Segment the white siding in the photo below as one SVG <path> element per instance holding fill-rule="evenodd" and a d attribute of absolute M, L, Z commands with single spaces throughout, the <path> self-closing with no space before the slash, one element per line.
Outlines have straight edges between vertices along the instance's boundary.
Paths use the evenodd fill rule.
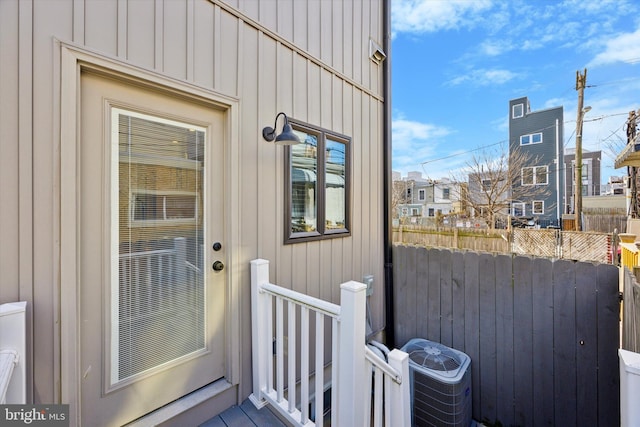
<path fill-rule="evenodd" d="M 373 273 L 376 282 L 373 300 L 374 328 L 383 326 L 382 175 L 382 66 L 368 60 L 369 37 L 382 44 L 382 0 L 261 0 L 216 1 L 198 0 L 121 0 L 113 1 L 65 0 L 24 2 L 16 0 L 1 0 L 0 11 L 0 167 L 0 302 L 22 299 L 30 302 L 30 346 L 34 361 L 30 392 L 36 402 L 56 402 L 58 395 L 60 344 L 56 324 L 59 313 L 60 213 L 60 148 L 56 137 L 60 132 L 60 60 L 53 39 L 69 42 L 100 54 L 240 99 L 240 194 L 241 218 L 241 274 L 239 283 L 242 311 L 242 371 L 241 398 L 250 392 L 249 260 L 258 257 L 270 259 L 275 283 L 337 302 L 340 283 Z M 283 150 L 261 139 L 261 128 L 270 125 L 280 110 L 292 117 L 352 137 L 352 237 L 283 246 L 284 163 Z"/>

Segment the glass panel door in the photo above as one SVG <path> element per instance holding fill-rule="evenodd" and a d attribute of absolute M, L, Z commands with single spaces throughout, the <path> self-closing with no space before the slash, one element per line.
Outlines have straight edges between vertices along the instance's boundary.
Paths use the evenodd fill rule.
<path fill-rule="evenodd" d="M 203 261 L 204 211 L 204 157 L 206 129 L 149 115 L 112 108 L 112 176 L 119 181 L 112 184 L 112 225 L 111 248 L 112 255 L 111 312 L 111 352 L 110 385 L 112 386 L 189 357 L 205 350 L 205 277 Z"/>

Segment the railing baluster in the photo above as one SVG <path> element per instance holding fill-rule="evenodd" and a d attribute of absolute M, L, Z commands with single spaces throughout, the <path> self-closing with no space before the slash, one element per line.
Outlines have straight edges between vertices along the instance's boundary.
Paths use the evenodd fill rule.
<path fill-rule="evenodd" d="M 280 297 L 276 297 L 276 342 L 277 348 L 276 352 L 277 368 L 276 367 L 277 375 L 277 402 L 279 403 L 283 401 L 284 385 L 284 347 L 283 340 L 284 342 L 283 323 L 283 299 Z"/>
<path fill-rule="evenodd" d="M 315 344 L 316 342 L 315 369 L 315 421 L 316 425 L 323 425 L 324 407 L 324 316 L 320 313 L 316 311 Z"/>
<path fill-rule="evenodd" d="M 383 374 L 380 369 L 374 368 L 374 426 L 378 427 L 382 426 L 382 419 L 383 399 L 382 401 L 383 393 L 382 394 L 383 387 Z M 370 395 L 368 398 L 371 399 Z"/>
<path fill-rule="evenodd" d="M 339 340 L 339 324 L 338 319 L 334 318 L 333 317 L 331 330 L 332 338 L 332 351 L 331 382 L 332 386 L 331 401 L 331 425 L 338 425 L 338 396 L 339 390 L 337 389 L 339 370 L 336 362 L 337 360 L 339 350 L 338 346 Z"/>
<path fill-rule="evenodd" d="M 309 325 L 308 308 L 303 306 L 301 309 L 301 322 L 300 327 L 301 345 L 300 343 L 301 353 L 300 363 L 301 369 L 301 387 L 300 394 L 302 424 L 305 424 L 309 419 L 309 350 Z"/>
<path fill-rule="evenodd" d="M 265 318 L 266 326 L 266 334 L 267 344 L 269 347 L 269 354 L 267 358 L 267 382 L 266 387 L 269 392 L 273 390 L 274 386 L 273 370 L 274 358 L 274 351 L 273 318 L 273 297 L 269 294 L 269 301 L 265 308 L 266 314 Z"/>
<path fill-rule="evenodd" d="M 288 304 L 288 351 L 288 368 L 287 372 L 288 376 L 288 409 L 291 414 L 295 411 L 296 397 L 295 384 L 296 386 L 296 324 L 295 305 L 293 301 L 289 301 Z"/>
<path fill-rule="evenodd" d="M 365 390 L 372 390 L 373 378 L 373 374 L 376 369 L 372 362 L 366 359 L 365 363 L 367 375 L 365 379 L 366 383 L 365 384 Z M 365 396 L 365 414 L 369 415 L 372 414 L 372 396 L 368 395 L 370 396 Z"/>

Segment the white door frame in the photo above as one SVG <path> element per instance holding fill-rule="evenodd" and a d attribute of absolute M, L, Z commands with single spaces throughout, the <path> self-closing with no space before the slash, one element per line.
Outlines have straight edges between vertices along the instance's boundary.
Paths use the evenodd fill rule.
<path fill-rule="evenodd" d="M 227 288 L 225 346 L 227 350 L 226 380 L 231 384 L 238 384 L 240 377 L 239 349 L 240 345 L 240 299 L 238 283 L 241 269 L 239 248 L 240 230 L 239 169 L 239 99 L 221 94 L 126 63 L 114 58 L 107 57 L 66 42 L 55 40 L 56 58 L 60 66 L 59 94 L 60 106 L 59 148 L 60 160 L 59 170 L 60 230 L 59 248 L 60 262 L 59 332 L 60 376 L 60 402 L 70 404 L 70 419 L 72 427 L 80 424 L 80 388 L 82 372 L 80 372 L 79 293 L 80 266 L 79 257 L 79 211 L 80 203 L 78 182 L 79 176 L 78 153 L 80 129 L 80 77 L 82 70 L 91 69 L 116 78 L 122 81 L 140 84 L 191 99 L 195 102 L 204 103 L 223 110 L 225 115 L 224 146 L 226 170 L 224 184 L 224 233 L 227 250 L 227 265 L 224 271 L 227 276 Z"/>

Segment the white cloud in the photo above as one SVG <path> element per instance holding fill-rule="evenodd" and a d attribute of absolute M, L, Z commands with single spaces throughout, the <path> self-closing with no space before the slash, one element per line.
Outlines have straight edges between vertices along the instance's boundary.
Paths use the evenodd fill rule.
<path fill-rule="evenodd" d="M 590 66 L 604 65 L 619 62 L 637 63 L 640 59 L 640 27 L 634 32 L 621 34 L 613 37 L 605 41 L 604 46 L 604 50 L 596 55 L 589 65 Z"/>
<path fill-rule="evenodd" d="M 450 80 L 447 84 L 455 86 L 465 83 L 477 86 L 501 85 L 519 77 L 519 74 L 503 69 L 476 69 Z"/>
<path fill-rule="evenodd" d="M 445 1 L 439 0 L 394 0 L 391 5 L 392 27 L 394 32 L 416 33 L 416 34 L 433 32 L 443 30 L 458 29 L 462 27 L 474 27 L 474 14 L 491 8 L 492 0 L 449 0 Z"/>
<path fill-rule="evenodd" d="M 392 126 L 393 168 L 398 171 L 405 172 L 419 169 L 421 163 L 433 157 L 440 140 L 453 132 L 445 127 L 409 120 L 400 115 L 396 118 L 392 120 Z"/>

